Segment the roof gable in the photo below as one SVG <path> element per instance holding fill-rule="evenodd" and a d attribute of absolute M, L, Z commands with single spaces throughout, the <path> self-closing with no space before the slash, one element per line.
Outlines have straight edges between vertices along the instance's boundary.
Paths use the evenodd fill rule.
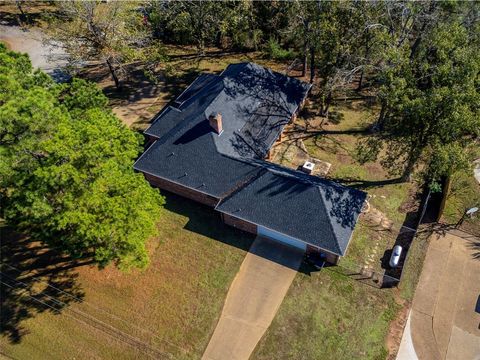
<path fill-rule="evenodd" d="M 216 206 L 217 210 L 295 238 L 335 254 L 344 255 L 356 222 L 366 196 L 365 193 L 344 187 L 327 180 L 319 181 L 310 181 L 309 177 L 299 176 L 289 171 L 285 171 L 280 167 L 264 168 L 259 176 L 251 179 L 248 183 L 225 198 Z"/>
<path fill-rule="evenodd" d="M 264 157 L 308 92 L 310 85 L 251 63 L 229 65 L 221 75 L 200 75 L 171 105 L 162 110 L 145 133 L 158 139 L 134 164 L 135 169 L 176 183 L 223 200 L 216 206 L 219 210 L 280 232 L 339 255 L 344 254 L 365 198 L 365 193 L 344 187 L 333 182 L 315 177 L 264 161 Z M 210 113 L 222 113 L 223 132 L 219 135 L 212 131 L 207 119 Z"/>

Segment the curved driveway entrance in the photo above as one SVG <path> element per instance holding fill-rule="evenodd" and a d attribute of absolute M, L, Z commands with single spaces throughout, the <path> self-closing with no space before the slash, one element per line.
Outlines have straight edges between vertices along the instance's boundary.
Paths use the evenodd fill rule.
<path fill-rule="evenodd" d="M 420 360 L 456 359 L 461 360 L 480 360 L 480 239 L 464 233 L 457 232 L 440 235 L 433 235 L 426 256 L 423 269 L 413 302 L 411 317 L 411 333 L 416 354 Z"/>
<path fill-rule="evenodd" d="M 277 242 L 261 237 L 257 237 L 246 256 L 229 290 L 219 322 L 203 356 L 205 360 L 227 360 L 248 359 L 273 319 L 285 296 L 295 276 L 303 258 L 303 252 L 294 248 L 282 245 Z"/>

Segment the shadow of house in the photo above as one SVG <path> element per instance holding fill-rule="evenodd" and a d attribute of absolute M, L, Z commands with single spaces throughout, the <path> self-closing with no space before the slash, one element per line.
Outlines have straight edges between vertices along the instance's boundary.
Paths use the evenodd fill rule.
<path fill-rule="evenodd" d="M 39 313 L 46 312 L 59 313 L 72 302 L 82 302 L 84 295 L 82 289 L 77 283 L 78 274 L 73 271 L 76 267 L 92 263 L 91 261 L 76 261 L 60 255 L 59 253 L 31 240 L 26 236 L 18 234 L 8 228 L 2 227 L 0 231 L 1 245 L 0 288 L 1 308 L 0 333 L 14 343 L 19 343 L 28 330 L 23 326 L 23 322 Z"/>
<path fill-rule="evenodd" d="M 182 215 L 188 218 L 188 221 L 184 227 L 184 229 L 194 232 L 223 243 L 240 249 L 244 251 L 248 251 L 255 237 L 254 235 L 233 228 L 225 224 L 221 219 L 220 214 L 210 207 L 167 191 L 162 191 L 162 195 L 166 197 L 166 203 L 164 207 L 168 210 Z"/>
<path fill-rule="evenodd" d="M 166 198 L 165 208 L 170 211 L 180 214 L 188 218 L 188 221 L 183 229 L 197 233 L 227 245 L 235 247 L 244 251 L 250 251 L 252 245 L 256 236 L 247 232 L 229 226 L 222 221 L 219 213 L 210 207 L 167 191 L 162 191 L 162 195 Z M 307 275 L 320 271 L 304 260 L 301 265 L 298 271 Z M 271 261 L 284 265 L 281 259 L 276 258 L 273 254 L 262 252 L 261 249 L 253 252 L 256 255 L 261 256 Z M 327 263 L 325 267 L 332 266 Z"/>

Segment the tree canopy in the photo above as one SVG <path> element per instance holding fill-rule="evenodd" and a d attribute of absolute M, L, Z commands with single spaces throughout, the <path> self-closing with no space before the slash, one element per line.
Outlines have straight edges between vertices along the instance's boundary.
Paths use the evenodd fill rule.
<path fill-rule="evenodd" d="M 92 257 L 101 267 L 113 262 L 121 268 L 146 267 L 148 260 L 145 244 L 146 240 L 156 233 L 156 221 L 160 215 L 163 200 L 158 191 L 149 186 L 142 174 L 134 173 L 132 165 L 141 150 L 141 136 L 126 128 L 112 113 L 107 106 L 107 99 L 94 85 L 83 80 L 75 79 L 69 84 L 57 84 L 39 70 L 33 71 L 28 57 L 7 50 L 4 45 L 0 43 L 0 80 L 4 86 L 0 96 L 0 181 L 1 215 L 11 224 L 40 240 L 75 257 Z"/>
<path fill-rule="evenodd" d="M 438 189 L 438 180 L 459 170 L 470 168 L 467 146 L 480 136 L 480 95 L 478 85 L 478 78 L 480 70 L 480 50 L 478 42 L 469 33 L 469 29 L 457 14 L 462 13 L 462 8 L 451 9 L 449 4 L 417 5 L 411 9 L 411 16 L 415 19 L 410 26 L 413 35 L 410 40 L 402 38 L 404 29 L 385 34 L 384 39 L 392 46 L 387 46 L 377 78 L 379 83 L 378 94 L 383 107 L 380 121 L 377 125 L 378 136 L 359 146 L 360 158 L 365 161 L 376 158 L 383 149 L 383 164 L 394 172 L 403 171 L 404 180 L 411 174 L 415 165 L 423 164 L 425 178 L 433 188 Z"/>
<path fill-rule="evenodd" d="M 313 82 L 312 99 L 321 117 L 328 117 L 330 104 L 340 96 L 366 96 L 379 106 L 378 122 L 371 129 L 375 135 L 358 145 L 358 161 L 364 162 L 381 157 L 385 167 L 407 180 L 414 169 L 421 169 L 425 180 L 438 189 L 438 179 L 469 166 L 468 154 L 463 150 L 478 139 L 478 82 L 480 38 L 480 6 L 478 2 L 426 1 L 385 1 L 363 2 L 342 0 L 333 2 L 319 0 L 282 2 L 273 0 L 262 2 L 247 0 L 220 2 L 211 0 L 185 1 L 152 0 L 140 3 L 130 2 L 99 2 L 81 3 L 70 1 L 58 4 L 60 16 L 53 23 L 52 38 L 63 46 L 75 61 L 104 61 L 118 86 L 117 73 L 129 62 L 149 58 L 165 61 L 160 44 L 191 45 L 197 48 L 199 55 L 204 55 L 210 45 L 225 50 L 245 51 L 262 50 L 265 57 L 288 62 L 288 70 L 301 63 L 303 76 Z"/>
<path fill-rule="evenodd" d="M 58 15 L 50 19 L 50 25 L 47 30 L 49 37 L 49 42 L 52 46 L 61 47 L 69 57 L 69 66 L 75 70 L 89 63 L 99 62 L 107 67 L 117 88 L 121 89 L 121 78 L 127 71 L 125 65 L 139 60 L 157 63 L 164 59 L 162 48 L 153 42 L 142 14 L 139 10 L 138 4 L 126 1 L 116 1 L 109 3 L 105 3 L 97 1 L 75 1 L 70 0 L 57 3 Z"/>

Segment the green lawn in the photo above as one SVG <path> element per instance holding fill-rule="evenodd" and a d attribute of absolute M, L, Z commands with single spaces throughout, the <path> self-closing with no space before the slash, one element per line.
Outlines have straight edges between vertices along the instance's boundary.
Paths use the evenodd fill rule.
<path fill-rule="evenodd" d="M 400 227 L 404 222 L 408 212 L 414 207 L 416 187 L 415 183 L 384 182 L 395 177 L 388 174 L 378 161 L 360 165 L 355 159 L 357 141 L 372 135 L 366 129 L 375 119 L 377 111 L 375 105 L 371 105 L 355 99 L 355 101 L 340 101 L 331 108 L 335 119 L 316 129 L 310 126 L 313 136 L 308 137 L 303 141 L 310 156 L 328 162 L 332 165 L 327 177 L 348 185 L 352 185 L 367 192 L 370 196 L 369 201 L 370 205 L 381 212 L 389 220 L 393 222 L 393 231 L 381 231 L 360 217 L 352 238 L 346 257 L 342 259 L 340 264 L 353 270 L 365 265 L 368 256 L 373 256 L 373 260 L 370 265 L 375 269 L 381 271 L 381 259 L 386 249 L 393 247 Z M 316 118 L 308 120 L 311 124 L 320 123 Z M 306 121 L 300 117 L 296 122 L 301 125 Z M 313 130 L 324 130 L 319 134 L 315 134 Z"/>
<path fill-rule="evenodd" d="M 427 226 L 419 226 L 419 230 L 409 250 L 407 259 L 403 269 L 401 282 L 399 283 L 400 294 L 402 298 L 408 301 L 412 301 L 416 287 L 422 271 L 424 259 L 428 248 L 431 232 Z"/>
<path fill-rule="evenodd" d="M 376 289 L 352 280 L 329 269 L 325 269 L 310 276 L 298 273 L 272 324 L 258 346 L 252 358 L 258 360 L 265 359 L 385 359 L 387 355 L 385 340 L 390 322 L 396 314 L 397 306 L 390 291 Z"/>
<path fill-rule="evenodd" d="M 100 271 L 94 267 L 86 266 L 74 269 L 70 276 L 85 295 L 83 302 L 71 304 L 68 309 L 79 310 L 132 336 L 140 339 L 159 352 L 171 354 L 174 359 L 191 359 L 200 358 L 216 325 L 228 289 L 253 238 L 225 225 L 211 209 L 173 195 L 166 195 L 167 204 L 158 227 L 162 230 L 160 236 L 149 242 L 151 265 L 143 272 L 122 273 L 112 267 Z M 0 343 L 3 352 L 7 355 L 21 359 L 61 359 L 65 358 L 100 359 L 119 359 L 146 358 L 145 353 L 97 329 L 93 325 L 77 321 L 78 316 L 70 310 L 64 310 L 59 316 L 49 312 L 37 313 L 26 306 L 33 316 L 18 323 L 18 327 L 24 329 L 26 333 L 17 344 L 12 343 L 3 332 Z M 29 255 L 23 257 L 23 264 L 15 263 L 16 268 L 36 260 Z M 2 241 L 2 256 L 8 257 L 8 241 Z M 41 279 L 52 283 L 51 272 Z"/>
<path fill-rule="evenodd" d="M 166 208 L 159 224 L 161 235 L 150 242 L 151 264 L 144 272 L 121 273 L 112 267 L 100 271 L 93 267 L 74 268 L 75 281 L 85 294 L 84 302 L 69 305 L 144 341 L 149 346 L 176 359 L 191 359 L 200 358 L 214 329 L 228 289 L 252 240 L 249 236 L 223 224 L 212 210 L 176 196 L 168 195 Z M 334 268 L 309 275 L 298 273 L 273 323 L 258 346 L 252 359 L 386 359 L 385 339 L 389 325 L 398 309 L 392 290 L 378 290 L 339 274 Z M 70 317 L 66 309 L 62 314 L 40 313 L 19 323 L 27 331 L 18 344 L 11 343 L 5 336 L 0 339 L 2 351 L 15 358 L 41 359 L 79 358 L 116 358 L 120 359 L 145 358 L 144 352 Z M 304 141 L 311 156 L 333 163 L 329 177 L 338 180 L 373 182 L 388 179 L 387 175 L 378 163 L 359 165 L 354 160 L 355 143 L 361 136 L 369 136 L 362 132 L 374 116 L 376 109 L 359 102 L 342 102 L 332 107 L 336 119 L 325 129 L 338 133 L 313 136 Z M 186 49 L 168 48 L 169 53 L 175 56 L 160 83 L 162 89 L 161 100 L 150 109 L 153 113 L 182 90 L 200 71 L 219 72 L 230 63 L 252 60 L 282 71 L 286 65 L 263 60 L 260 53 L 242 54 L 208 55 L 202 58 L 189 57 Z M 409 194 L 416 189 L 414 184 L 390 184 L 376 185 L 372 184 L 362 188 L 372 194 L 371 204 L 382 212 L 399 227 L 405 216 L 404 204 L 409 201 Z M 396 235 L 375 231 L 360 219 L 344 264 L 361 265 L 379 240 L 381 245 L 375 260 L 377 267 L 384 250 L 390 246 Z M 406 280 L 409 284 L 402 290 L 406 299 L 412 295 L 419 267 L 413 267 Z M 146 127 L 148 118 L 145 123 L 132 125 L 139 128 Z M 8 252 L 8 248 L 2 248 L 2 253 Z"/>
<path fill-rule="evenodd" d="M 340 102 L 333 106 L 334 120 L 320 128 L 314 127 L 321 122 L 314 118 L 307 120 L 308 137 L 303 140 L 309 155 L 332 164 L 328 177 L 346 184 L 352 184 L 369 193 L 371 206 L 379 210 L 385 217 L 393 222 L 393 231 L 381 231 L 361 216 L 355 230 L 346 256 L 340 262 L 341 268 L 326 268 L 310 276 L 299 272 L 273 322 L 257 347 L 253 359 L 385 359 L 388 354 L 386 340 L 391 322 L 404 302 L 411 300 L 420 273 L 426 246 L 426 239 L 416 240 L 412 246 L 400 291 L 389 289 L 378 289 L 356 281 L 342 274 L 343 268 L 356 269 L 364 265 L 369 256 L 373 258 L 369 265 L 377 271 L 381 271 L 381 259 L 385 251 L 392 247 L 408 212 L 415 209 L 416 183 L 383 182 L 391 178 L 378 162 L 361 165 L 356 163 L 354 155 L 357 139 L 371 135 L 363 131 L 374 118 L 376 108 L 357 101 L 353 102 Z M 297 121 L 300 130 L 304 127 L 305 120 L 300 117 Z M 288 166 L 291 159 L 284 157 L 284 164 Z M 291 158 L 294 153 L 290 148 L 288 154 Z M 321 134 L 315 134 L 314 130 L 322 130 Z M 284 150 L 288 144 L 282 144 Z"/>
<path fill-rule="evenodd" d="M 445 209 L 443 215 L 443 219 L 446 223 L 453 224 L 457 223 L 462 216 L 465 210 L 475 206 L 480 208 L 480 184 L 477 183 L 472 172 L 460 172 L 453 175 L 452 178 L 451 190 L 447 198 Z M 463 229 L 480 235 L 480 214 L 477 212 L 473 218 L 467 217 L 462 225 Z"/>

